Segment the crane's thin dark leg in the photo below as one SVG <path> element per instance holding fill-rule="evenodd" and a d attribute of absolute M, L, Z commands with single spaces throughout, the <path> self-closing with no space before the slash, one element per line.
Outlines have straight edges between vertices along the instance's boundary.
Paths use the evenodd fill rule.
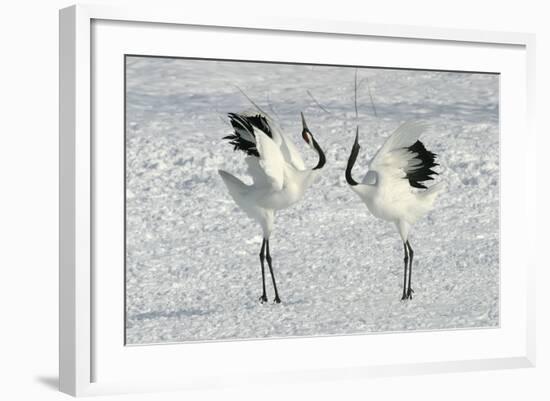
<path fill-rule="evenodd" d="M 259 300 L 262 304 L 263 303 L 267 302 L 266 290 L 265 281 L 264 262 L 265 254 L 265 249 L 266 241 L 264 238 L 263 240 L 259 257 L 260 257 L 261 266 L 262 278 L 262 282 L 263 292 Z"/>
<path fill-rule="evenodd" d="M 404 274 L 403 291 L 402 300 L 406 300 L 407 298 L 407 270 L 409 258 L 408 257 L 408 252 L 406 243 L 404 243 Z"/>
<path fill-rule="evenodd" d="M 276 303 L 280 303 L 281 301 L 278 292 L 274 275 L 272 267 L 272 261 L 269 248 L 269 240 L 266 240 L 266 257 L 272 279 L 275 295 L 274 302 Z"/>
<path fill-rule="evenodd" d="M 407 295 L 408 299 L 412 299 L 412 293 L 414 293 L 414 292 L 411 287 L 411 283 L 412 269 L 414 253 L 409 241 L 407 241 L 406 245 L 407 245 L 409 252 L 410 259 L 409 262 L 408 286 Z"/>

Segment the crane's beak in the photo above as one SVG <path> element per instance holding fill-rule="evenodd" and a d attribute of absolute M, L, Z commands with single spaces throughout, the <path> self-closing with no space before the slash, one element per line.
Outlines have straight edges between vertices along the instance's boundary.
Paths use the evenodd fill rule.
<path fill-rule="evenodd" d="M 303 128 L 303 130 L 309 131 L 305 118 L 303 112 L 301 112 L 301 116 Z"/>

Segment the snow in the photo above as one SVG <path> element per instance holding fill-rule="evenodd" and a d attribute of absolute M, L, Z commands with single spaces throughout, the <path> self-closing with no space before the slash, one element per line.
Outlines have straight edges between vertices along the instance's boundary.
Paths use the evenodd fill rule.
<path fill-rule="evenodd" d="M 354 68 L 137 57 L 127 57 L 127 264 L 127 344 L 368 333 L 395 331 L 498 327 L 499 323 L 499 75 L 367 68 L 358 70 L 358 121 L 354 109 Z M 298 147 L 309 167 L 316 165 L 316 155 L 301 139 L 300 110 L 304 113 L 313 134 L 326 153 L 327 163 L 320 177 L 297 205 L 277 213 L 270 245 L 281 304 L 260 304 L 261 276 L 259 257 L 262 230 L 234 204 L 216 171 L 221 167 L 248 182 L 242 152 L 236 152 L 221 138 L 231 132 L 226 114 L 252 108 L 238 88 L 274 117 Z M 438 154 L 440 177 L 448 186 L 436 201 L 434 210 L 413 227 L 410 238 L 415 254 L 412 281 L 414 300 L 402 302 L 403 248 L 394 225 L 374 218 L 345 182 L 344 169 L 359 122 L 361 150 L 354 173 L 357 178 L 365 173 L 368 159 L 399 124 L 412 119 L 426 120 L 431 126 L 422 139 L 428 149 Z M 268 299 L 274 298 L 267 269 Z"/>

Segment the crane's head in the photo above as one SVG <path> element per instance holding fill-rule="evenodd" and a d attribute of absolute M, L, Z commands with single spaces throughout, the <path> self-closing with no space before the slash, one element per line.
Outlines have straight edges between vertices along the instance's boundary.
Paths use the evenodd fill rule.
<path fill-rule="evenodd" d="M 302 122 L 303 128 L 302 132 L 302 136 L 305 142 L 314 150 L 318 153 L 319 157 L 319 161 L 316 167 L 313 168 L 314 170 L 322 168 L 326 164 L 326 159 L 323 151 L 320 146 L 314 138 L 313 135 L 309 129 L 305 120 L 303 113 L 301 113 Z"/>
<path fill-rule="evenodd" d="M 302 125 L 303 125 L 302 136 L 304 140 L 311 148 L 315 149 L 314 146 L 314 141 L 313 135 L 309 129 L 308 127 L 303 113 L 301 111 Z"/>

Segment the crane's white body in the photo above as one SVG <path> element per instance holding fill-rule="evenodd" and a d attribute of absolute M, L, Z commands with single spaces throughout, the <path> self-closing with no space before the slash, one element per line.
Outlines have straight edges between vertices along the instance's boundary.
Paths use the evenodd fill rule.
<path fill-rule="evenodd" d="M 238 206 L 251 218 L 257 221 L 262 227 L 264 238 L 268 239 L 272 231 L 275 211 L 286 208 L 299 201 L 318 175 L 319 170 L 307 169 L 300 154 L 293 143 L 269 117 L 265 116 L 269 122 L 273 138 L 254 126 L 254 136 L 247 139 L 255 144 L 260 157 L 248 156 L 244 159 L 248 166 L 248 172 L 254 181 L 251 185 L 247 185 L 238 178 L 227 172 L 220 169 L 219 172 L 232 197 Z"/>
<path fill-rule="evenodd" d="M 370 162 L 368 171 L 360 184 L 351 187 L 353 191 L 357 193 L 372 214 L 376 217 L 396 224 L 403 242 L 407 242 L 410 226 L 431 210 L 436 196 L 443 188 L 444 183 L 440 182 L 423 191 L 414 191 L 406 178 L 406 173 L 419 165 L 419 161 L 415 158 L 416 154 L 406 149 L 415 143 L 427 127 L 422 123 L 405 123 L 395 131 L 378 151 Z"/>

